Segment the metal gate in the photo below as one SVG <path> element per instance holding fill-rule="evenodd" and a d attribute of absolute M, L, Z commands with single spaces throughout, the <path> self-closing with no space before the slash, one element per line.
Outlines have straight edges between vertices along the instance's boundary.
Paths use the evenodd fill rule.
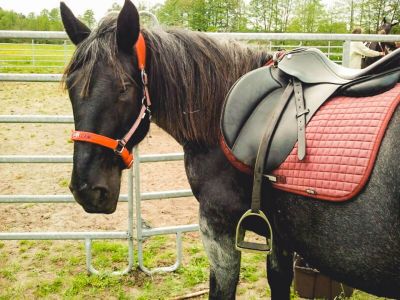
<path fill-rule="evenodd" d="M 0 233 L 0 240 L 85 240 L 86 266 L 90 273 L 99 274 L 100 272 L 93 267 L 91 251 L 92 239 L 122 239 L 128 241 L 128 265 L 125 270 L 112 272 L 113 275 L 120 275 L 128 273 L 134 265 L 134 219 L 136 219 L 136 233 L 138 248 L 138 259 L 139 267 L 148 274 L 165 271 L 172 271 L 179 267 L 182 257 L 182 247 L 181 234 L 190 231 L 196 231 L 199 226 L 195 224 L 191 225 L 175 226 L 147 229 L 142 228 L 141 207 L 141 201 L 159 199 L 186 197 L 193 196 L 190 190 L 174 190 L 162 192 L 156 192 L 140 193 L 140 184 L 139 163 L 145 163 L 183 160 L 183 153 L 177 153 L 158 155 L 139 155 L 139 150 L 135 147 L 135 166 L 128 171 L 128 193 L 120 196 L 119 202 L 128 202 L 128 227 L 126 231 L 80 232 L 6 232 Z M 156 268 L 152 270 L 143 265 L 143 242 L 146 237 L 165 234 L 176 234 L 177 256 L 176 262 L 172 266 Z M 72 163 L 72 156 L 22 155 L 0 155 L 0 164 L 7 164 L 58 163 Z M 72 195 L 0 195 L 0 203 L 70 203 L 74 202 Z M 22 116 L 12 115 L 1 115 L 0 123 L 45 123 L 58 124 L 73 123 L 73 118 L 69 116 L 31 115 Z M 14 79 L 21 81 L 33 81 L 33 79 L 44 81 L 43 77 L 39 75 L 24 75 L 24 79 L 2 74 L 0 80 L 4 81 Z M 136 206 L 135 214 L 137 218 L 134 218 L 134 206 Z"/>

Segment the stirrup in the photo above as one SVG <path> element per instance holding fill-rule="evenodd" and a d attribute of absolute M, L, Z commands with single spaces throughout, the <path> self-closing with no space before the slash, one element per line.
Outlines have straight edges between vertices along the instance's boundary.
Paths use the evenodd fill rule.
<path fill-rule="evenodd" d="M 271 226 L 267 218 L 264 213 L 260 210 L 257 212 L 253 212 L 251 209 L 246 212 L 242 216 L 239 221 L 236 230 L 236 235 L 235 246 L 238 251 L 249 252 L 261 253 L 270 254 L 272 251 L 272 231 Z M 244 240 L 246 231 L 242 226 L 244 220 L 250 217 L 258 217 L 267 225 L 267 229 L 268 233 L 266 239 L 266 243 L 261 243 L 249 242 Z M 243 228 L 245 234 L 241 235 L 240 233 Z"/>

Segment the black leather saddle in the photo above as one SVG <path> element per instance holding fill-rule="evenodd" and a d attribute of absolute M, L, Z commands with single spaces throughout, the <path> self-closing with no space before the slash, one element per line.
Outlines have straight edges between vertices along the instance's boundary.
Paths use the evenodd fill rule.
<path fill-rule="evenodd" d="M 299 128 L 299 118 L 304 116 L 306 124 L 323 103 L 332 96 L 343 95 L 356 97 L 374 95 L 381 93 L 390 89 L 400 80 L 400 49 L 393 52 L 367 68 L 362 70 L 345 68 L 329 60 L 320 50 L 300 48 L 286 54 L 276 67 L 266 66 L 247 73 L 236 82 L 226 97 L 221 117 L 221 130 L 224 143 L 238 161 L 252 169 L 255 163 L 259 146 L 265 130 L 264 123 L 274 114 L 274 109 L 281 100 L 282 95 L 289 82 L 294 81 L 301 85 L 302 111 L 296 110 L 296 98 L 294 92 L 282 113 L 274 132 L 264 168 L 265 173 L 274 169 L 280 165 L 290 153 L 298 139 L 298 131 L 306 128 Z"/>

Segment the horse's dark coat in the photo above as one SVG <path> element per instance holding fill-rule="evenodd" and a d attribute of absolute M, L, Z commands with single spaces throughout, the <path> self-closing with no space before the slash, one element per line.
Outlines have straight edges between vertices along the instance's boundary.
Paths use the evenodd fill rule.
<path fill-rule="evenodd" d="M 218 119 L 223 98 L 231 84 L 242 74 L 261 65 L 267 55 L 228 44 L 221 44 L 201 34 L 175 31 L 161 33 L 145 31 L 148 53 L 148 69 L 155 122 L 178 140 L 184 147 L 186 172 L 193 192 L 200 204 L 200 231 L 210 262 L 210 299 L 234 299 L 240 269 L 240 254 L 234 247 L 235 230 L 238 219 L 250 206 L 252 178 L 236 170 L 227 160 L 218 146 Z M 400 109 L 397 109 L 383 141 L 371 179 L 363 191 L 352 201 L 341 204 L 321 202 L 269 189 L 265 185 L 263 208 L 271 220 L 275 233 L 274 252 L 268 259 L 267 271 L 273 299 L 289 299 L 289 289 L 292 278 L 292 261 L 293 251 L 297 252 L 322 271 L 338 280 L 371 293 L 388 297 L 400 297 L 400 185 L 398 181 L 400 177 L 399 159 L 400 155 Z M 113 58 L 121 62 L 125 72 L 113 72 L 113 66 L 103 55 L 96 61 L 91 74 L 87 74 L 84 63 L 66 72 L 67 84 L 74 112 L 76 130 L 88 130 L 115 138 L 121 137 L 132 124 L 138 113 L 141 97 L 141 91 L 137 84 L 138 73 L 134 56 L 122 48 Z M 71 188 L 77 201 L 89 212 L 114 212 L 118 197 L 122 165 L 119 158 L 110 150 L 94 145 L 76 142 L 74 150 L 74 170 L 72 174 Z M 94 53 L 90 47 L 105 46 L 99 40 L 112 33 L 120 39 L 130 39 L 132 34 L 119 34 L 119 28 L 115 28 L 99 37 L 95 31 L 79 45 L 77 52 L 90 60 L 84 53 Z M 124 21 L 136 8 L 127 0 L 118 19 Z M 73 80 L 83 74 L 94 79 L 87 94 L 83 96 L 84 84 L 81 80 Z M 133 143 L 137 142 L 148 132 L 148 125 L 145 121 Z M 63 19 L 65 26 L 76 24 L 71 14 L 63 14 L 68 20 Z M 73 29 L 68 28 L 68 33 L 73 41 L 79 39 Z M 245 226 L 263 234 L 263 229 L 251 224 Z M 204 118 L 217 119 L 205 123 Z M 194 50 L 197 55 L 190 55 Z M 186 77 L 189 82 L 182 82 Z"/>

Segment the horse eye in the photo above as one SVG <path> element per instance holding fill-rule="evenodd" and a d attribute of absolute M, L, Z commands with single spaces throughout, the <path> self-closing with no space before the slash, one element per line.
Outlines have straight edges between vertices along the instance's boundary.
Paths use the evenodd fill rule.
<path fill-rule="evenodd" d="M 124 82 L 119 91 L 121 95 L 122 94 L 126 93 L 129 87 L 130 85 L 131 87 L 131 83 L 129 82 Z"/>

